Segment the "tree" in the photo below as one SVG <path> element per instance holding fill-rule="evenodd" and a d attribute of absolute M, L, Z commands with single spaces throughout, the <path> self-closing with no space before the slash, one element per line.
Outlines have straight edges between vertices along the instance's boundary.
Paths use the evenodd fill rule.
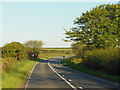
<path fill-rule="evenodd" d="M 72 43 L 71 47 L 72 46 L 73 53 L 75 53 L 75 54 L 78 58 L 82 58 L 84 53 L 86 50 L 85 46 L 87 45 L 83 44 L 76 42 L 77 43 Z"/>
<path fill-rule="evenodd" d="M 17 42 L 12 42 L 10 43 L 9 43 L 3 46 L 2 49 L 2 57 L 16 57 L 18 61 L 22 58 L 26 57 L 27 56 L 26 49 L 21 43 Z"/>
<path fill-rule="evenodd" d="M 30 59 L 33 59 L 38 58 L 38 54 L 40 53 L 40 50 L 43 44 L 43 42 L 41 41 L 35 40 L 31 40 L 26 42 L 23 44 L 27 47 L 27 51 Z"/>
<path fill-rule="evenodd" d="M 43 44 L 43 42 L 41 41 L 35 40 L 31 40 L 26 42 L 25 41 L 24 45 L 31 48 L 41 48 Z"/>
<path fill-rule="evenodd" d="M 97 48 L 105 48 L 110 46 L 114 47 L 118 45 L 119 44 L 120 36 L 119 37 L 120 33 L 120 29 L 119 25 L 120 17 L 119 19 L 120 15 L 120 5 L 118 4 L 111 4 L 113 5 L 108 4 L 106 5 L 101 5 L 92 9 L 93 10 L 87 11 L 84 13 L 82 13 L 82 16 L 76 18 L 76 21 L 75 19 L 74 23 L 76 26 L 77 27 L 73 27 L 69 30 L 68 31 L 67 29 L 65 34 L 67 35 L 66 38 L 69 39 L 64 41 L 71 41 L 78 42 L 79 40 L 79 43 L 84 44 L 85 44 L 88 49 Z"/>

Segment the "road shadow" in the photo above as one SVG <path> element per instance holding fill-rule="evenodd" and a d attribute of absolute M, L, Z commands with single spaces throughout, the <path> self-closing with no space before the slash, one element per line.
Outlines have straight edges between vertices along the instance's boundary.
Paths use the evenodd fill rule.
<path fill-rule="evenodd" d="M 35 59 L 30 59 L 33 61 L 39 62 L 43 60 L 44 59 L 37 58 Z"/>

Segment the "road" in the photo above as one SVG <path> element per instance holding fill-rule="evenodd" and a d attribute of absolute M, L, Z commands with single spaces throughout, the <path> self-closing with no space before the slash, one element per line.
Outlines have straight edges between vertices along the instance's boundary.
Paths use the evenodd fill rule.
<path fill-rule="evenodd" d="M 50 88 L 54 89 L 53 88 L 57 90 L 59 89 L 63 89 L 63 88 L 67 90 L 67 89 L 69 90 L 88 89 L 93 90 L 94 88 L 94 90 L 98 89 L 103 90 L 117 90 L 118 88 L 118 84 L 112 82 L 93 76 L 77 71 L 69 68 L 60 64 L 60 59 L 61 61 L 62 57 L 58 57 L 54 58 L 50 58 L 47 60 L 43 60 L 37 63 L 33 69 L 26 83 L 26 87 L 25 85 L 26 90 L 32 88 Z"/>

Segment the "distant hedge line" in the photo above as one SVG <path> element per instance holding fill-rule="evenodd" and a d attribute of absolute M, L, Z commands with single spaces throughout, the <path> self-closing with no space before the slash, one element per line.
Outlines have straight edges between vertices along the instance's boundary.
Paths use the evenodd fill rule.
<path fill-rule="evenodd" d="M 71 54 L 72 54 L 72 50 L 71 49 L 69 50 L 56 50 L 52 49 L 54 50 L 51 49 L 49 50 L 41 50 L 41 52 L 45 54 L 54 53 L 63 53 L 67 55 L 68 53 L 68 55 Z"/>

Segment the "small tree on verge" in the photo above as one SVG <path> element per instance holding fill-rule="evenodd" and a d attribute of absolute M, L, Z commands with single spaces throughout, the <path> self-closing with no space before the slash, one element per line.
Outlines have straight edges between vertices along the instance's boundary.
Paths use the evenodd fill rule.
<path fill-rule="evenodd" d="M 31 40 L 24 43 L 24 45 L 29 49 L 27 51 L 30 59 L 34 59 L 38 58 L 38 56 L 40 52 L 40 50 L 43 44 L 43 42 L 38 40 Z"/>
<path fill-rule="evenodd" d="M 27 56 L 26 49 L 24 46 L 25 45 L 20 44 L 22 43 L 16 42 L 12 42 L 10 43 L 9 43 L 3 46 L 2 49 L 2 57 L 16 57 L 18 61 L 23 58 Z"/>

